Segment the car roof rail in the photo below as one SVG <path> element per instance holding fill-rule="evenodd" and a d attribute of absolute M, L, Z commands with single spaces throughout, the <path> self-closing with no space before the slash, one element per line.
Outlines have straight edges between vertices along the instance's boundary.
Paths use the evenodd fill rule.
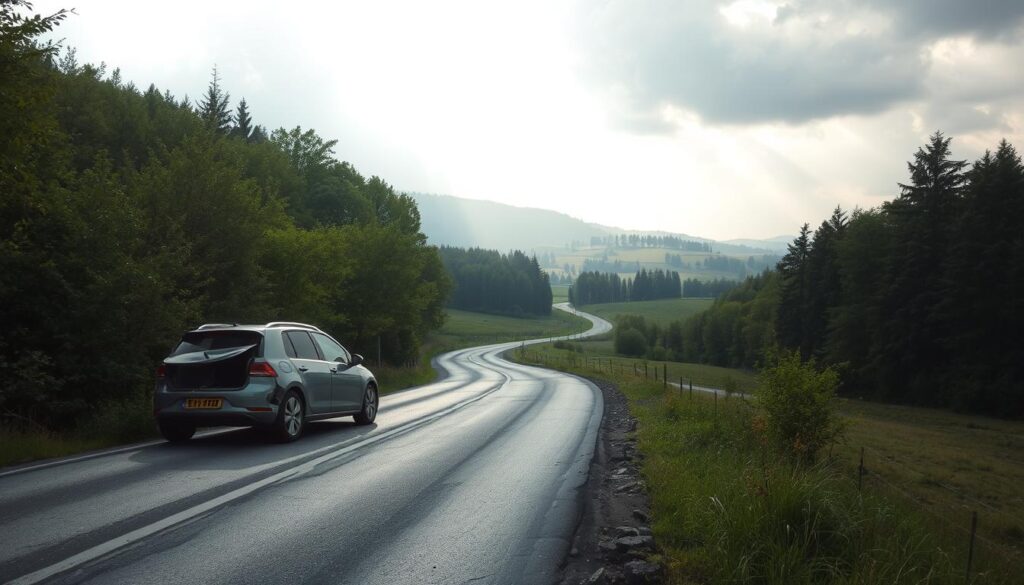
<path fill-rule="evenodd" d="M 270 328 L 277 327 L 294 327 L 308 329 L 320 332 L 323 332 L 320 328 L 313 325 L 306 324 L 304 323 L 279 321 L 281 322 L 275 322 L 267 323 L 266 327 Z"/>
<path fill-rule="evenodd" d="M 238 325 L 237 323 L 206 323 L 196 328 L 196 330 L 212 329 L 217 328 L 221 328 L 234 327 Z"/>

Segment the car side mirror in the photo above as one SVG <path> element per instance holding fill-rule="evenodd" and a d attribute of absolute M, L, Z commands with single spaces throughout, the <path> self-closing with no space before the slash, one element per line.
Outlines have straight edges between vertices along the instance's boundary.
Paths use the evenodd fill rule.
<path fill-rule="evenodd" d="M 362 364 L 364 360 L 363 356 L 359 354 L 352 354 L 352 358 L 350 364 L 352 366 L 356 366 Z"/>

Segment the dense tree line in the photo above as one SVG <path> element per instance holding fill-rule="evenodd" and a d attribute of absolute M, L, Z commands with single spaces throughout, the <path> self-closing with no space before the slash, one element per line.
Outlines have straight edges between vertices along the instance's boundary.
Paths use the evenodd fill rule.
<path fill-rule="evenodd" d="M 452 247 L 442 247 L 439 252 L 443 263 L 455 284 L 447 306 L 460 309 L 517 316 L 528 315 L 550 315 L 552 303 L 552 294 L 549 277 L 540 267 L 536 258 L 527 256 L 519 250 L 506 255 L 493 250 L 475 248 L 467 249 Z"/>
<path fill-rule="evenodd" d="M 616 273 L 607 273 L 586 271 L 579 274 L 568 293 L 570 303 L 579 306 L 598 303 L 629 301 L 631 282 L 627 279 L 623 279 Z"/>
<path fill-rule="evenodd" d="M 806 224 L 774 271 L 751 278 L 716 301 L 712 308 L 683 323 L 681 346 L 657 338 L 652 342 L 680 359 L 730 366 L 755 366 L 773 344 L 798 350 L 801 356 L 840 369 L 845 393 L 883 400 L 949 407 L 1004 416 L 1024 416 L 1024 297 L 1024 166 L 1017 151 L 1005 141 L 971 165 L 951 158 L 950 139 L 937 132 L 908 165 L 911 180 L 900 186 L 900 196 L 877 209 L 845 212 L 839 208 L 813 231 Z"/>
<path fill-rule="evenodd" d="M 745 262 L 730 256 L 715 255 L 691 262 L 684 261 L 682 254 L 665 253 L 665 264 L 671 267 L 691 271 L 712 271 L 728 273 L 734 275 L 738 281 L 749 275 L 756 274 L 767 268 L 772 267 L 781 259 L 777 256 L 773 255 L 749 256 Z"/>
<path fill-rule="evenodd" d="M 280 319 L 316 322 L 355 350 L 375 357 L 379 338 L 384 359 L 399 364 L 415 358 L 423 333 L 440 325 L 449 284 L 436 249 L 426 246 L 415 203 L 376 177 L 367 179 L 333 155 L 334 142 L 300 129 L 267 132 L 255 123 L 244 99 L 232 113 L 218 74 L 198 107 L 151 86 L 142 91 L 104 67 L 78 63 L 72 50 L 59 57 L 57 47 L 39 41 L 67 15 L 31 16 L 24 1 L 0 0 L 0 187 L 0 378 L 0 409 L 62 427 L 97 404 L 141 397 L 152 387 L 152 371 L 183 331 L 205 322 L 263 322 Z"/>
<path fill-rule="evenodd" d="M 712 251 L 710 243 L 687 240 L 674 236 L 644 235 L 633 234 L 629 235 L 599 236 L 593 236 L 590 243 L 592 247 L 603 246 L 618 248 L 663 248 L 708 253 Z"/>
<path fill-rule="evenodd" d="M 682 297 L 687 298 L 700 298 L 717 297 L 735 288 L 740 284 L 739 281 L 728 279 L 715 279 L 706 281 L 694 278 L 688 278 L 683 281 L 682 286 Z"/>
<path fill-rule="evenodd" d="M 622 279 L 617 273 L 584 272 L 579 275 L 569 291 L 570 302 L 580 306 L 596 303 L 653 300 L 669 298 L 678 298 L 682 296 L 682 287 L 678 272 L 670 271 L 640 269 L 632 279 Z"/>

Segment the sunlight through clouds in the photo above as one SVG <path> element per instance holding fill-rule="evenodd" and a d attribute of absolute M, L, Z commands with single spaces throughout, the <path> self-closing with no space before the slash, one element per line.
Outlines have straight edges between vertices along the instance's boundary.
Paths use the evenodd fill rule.
<path fill-rule="evenodd" d="M 714 238 L 775 237 L 828 214 L 835 205 L 870 207 L 894 195 L 913 151 L 937 128 L 952 134 L 955 156 L 972 159 L 1004 137 L 1019 144 L 1024 138 L 1024 72 L 1020 12 L 1008 4 L 989 14 L 962 13 L 956 4 L 940 3 L 931 14 L 922 3 L 823 1 L 532 0 L 503 4 L 456 0 L 327 3 L 174 3 L 91 2 L 80 7 L 59 31 L 82 61 L 106 63 L 142 89 L 153 83 L 179 97 L 202 95 L 215 63 L 233 102 L 246 97 L 256 122 L 272 128 L 302 126 L 339 141 L 337 153 L 368 175 L 379 175 L 400 189 L 454 195 L 557 210 L 586 220 L 636 229 L 673 231 Z M 40 12 L 53 11 L 64 3 L 48 0 L 36 4 Z"/>

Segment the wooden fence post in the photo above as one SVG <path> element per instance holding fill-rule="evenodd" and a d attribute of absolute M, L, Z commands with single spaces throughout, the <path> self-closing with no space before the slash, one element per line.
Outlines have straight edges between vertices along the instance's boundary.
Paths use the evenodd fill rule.
<path fill-rule="evenodd" d="M 971 580 L 970 576 L 972 567 L 974 547 L 977 527 L 977 511 L 972 511 L 970 537 L 968 555 L 966 574 L 966 580 L 969 585 Z"/>
<path fill-rule="evenodd" d="M 864 465 L 864 447 L 861 448 L 859 467 L 858 468 L 858 490 L 860 491 L 862 488 L 862 481 L 864 474 L 865 470 Z"/>

